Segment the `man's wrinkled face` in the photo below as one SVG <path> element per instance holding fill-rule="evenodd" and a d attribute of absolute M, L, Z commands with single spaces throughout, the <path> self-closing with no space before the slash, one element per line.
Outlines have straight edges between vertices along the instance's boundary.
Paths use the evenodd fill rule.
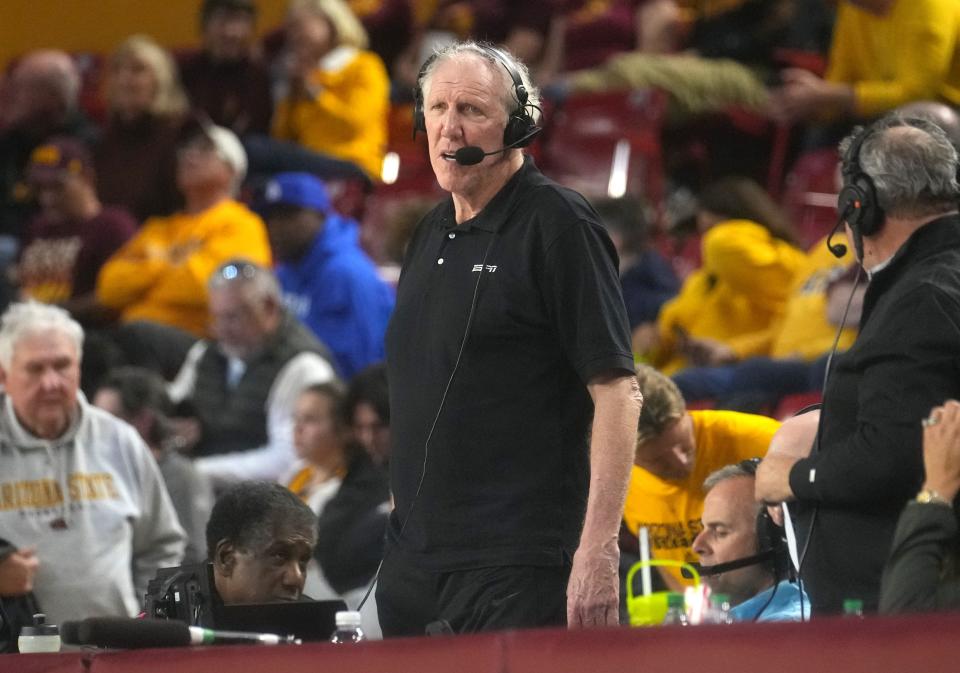
<path fill-rule="evenodd" d="M 308 563 L 316 542 L 316 533 L 315 529 L 297 530 L 292 523 L 285 521 L 275 521 L 271 526 L 271 534 L 266 542 L 250 549 L 233 547 L 226 553 L 226 563 L 216 563 L 217 574 L 216 581 L 217 590 L 226 605 L 291 601 L 299 600 L 303 591 Z"/>
<path fill-rule="evenodd" d="M 439 64 L 424 87 L 424 114 L 431 165 L 441 188 L 454 194 L 468 197 L 483 190 L 490 166 L 507 160 L 508 152 L 485 157 L 478 165 L 461 166 L 452 158 L 458 149 L 468 146 L 477 146 L 487 151 L 499 150 L 503 145 L 503 134 L 508 118 L 502 94 L 504 81 L 485 59 L 479 56 L 469 55 L 450 59 Z"/>
<path fill-rule="evenodd" d="M 247 360 L 263 348 L 269 339 L 277 330 L 280 320 L 280 307 L 274 302 L 258 296 L 249 288 L 242 284 L 233 284 L 211 289 L 209 293 L 209 311 L 212 333 L 221 349 L 229 356 L 243 360 Z"/>
<path fill-rule="evenodd" d="M 692 419 L 688 413 L 667 426 L 661 434 L 638 444 L 635 455 L 635 464 L 662 479 L 678 481 L 686 479 L 691 474 L 694 464 L 696 450 Z"/>
<path fill-rule="evenodd" d="M 80 379 L 80 357 L 74 342 L 65 334 L 57 330 L 47 330 L 26 333 L 15 345 L 9 370 L 2 370 L 2 382 L 12 402 L 17 417 L 23 426 L 38 438 L 57 439 L 67 430 L 77 407 L 77 395 Z"/>

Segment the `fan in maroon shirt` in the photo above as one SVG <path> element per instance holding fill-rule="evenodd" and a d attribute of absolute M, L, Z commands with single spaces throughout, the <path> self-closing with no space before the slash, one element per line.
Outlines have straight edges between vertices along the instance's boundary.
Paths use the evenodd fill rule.
<path fill-rule="evenodd" d="M 66 137 L 58 137 L 38 147 L 32 154 L 27 169 L 28 183 L 40 207 L 39 214 L 27 225 L 16 273 L 22 296 L 44 302 L 58 304 L 71 311 L 78 320 L 88 323 L 95 322 L 101 311 L 92 297 L 98 271 L 107 258 L 132 236 L 137 226 L 131 215 L 122 209 L 102 206 L 95 189 L 94 174 L 90 154 L 80 142 Z"/>

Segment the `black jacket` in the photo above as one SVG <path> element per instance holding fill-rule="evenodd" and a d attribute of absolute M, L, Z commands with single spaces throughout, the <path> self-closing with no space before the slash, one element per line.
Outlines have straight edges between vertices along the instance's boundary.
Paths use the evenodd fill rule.
<path fill-rule="evenodd" d="M 876 610 L 882 571 L 899 515 L 906 501 L 917 493 L 923 477 L 921 419 L 948 398 L 960 398 L 960 216 L 947 216 L 930 222 L 914 233 L 881 271 L 875 272 L 865 295 L 860 333 L 852 348 L 837 357 L 827 385 L 821 418 L 819 444 L 809 458 L 799 461 L 790 472 L 790 487 L 799 500 L 799 542 L 802 548 L 814 521 L 802 573 L 815 613 L 838 613 L 845 598 L 861 598 L 866 610 Z"/>
<path fill-rule="evenodd" d="M 365 585 L 374 575 L 383 556 L 388 509 L 385 505 L 390 498 L 386 472 L 374 465 L 364 450 L 357 447 L 341 486 L 334 497 L 325 506 L 318 522 L 318 542 L 313 553 L 330 585 L 338 594 Z"/>
<path fill-rule="evenodd" d="M 956 511 L 952 508 L 937 504 L 909 503 L 902 513 L 897 527 L 891 554 L 884 572 L 880 600 L 880 612 L 893 613 L 914 611 L 956 610 L 960 607 L 960 541 Z"/>

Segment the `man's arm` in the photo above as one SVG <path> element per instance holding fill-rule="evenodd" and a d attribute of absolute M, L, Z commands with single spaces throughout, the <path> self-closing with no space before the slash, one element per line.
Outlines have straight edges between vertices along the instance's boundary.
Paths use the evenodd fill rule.
<path fill-rule="evenodd" d="M 867 344 L 859 337 L 861 358 L 870 358 L 856 386 L 857 406 L 854 432 L 839 446 L 832 445 L 828 434 L 823 435 L 824 450 L 798 461 L 790 471 L 790 487 L 798 500 L 818 502 L 832 506 L 865 505 L 876 502 L 904 501 L 914 495 L 923 478 L 921 422 L 932 407 L 960 394 L 960 379 L 957 374 L 956 345 L 960 340 L 958 310 L 949 296 L 933 287 L 920 287 L 901 298 L 886 314 L 897 317 Z M 831 399 L 828 395 L 825 417 L 829 423 Z"/>
<path fill-rule="evenodd" d="M 789 483 L 790 472 L 796 462 L 809 454 L 815 440 L 821 411 L 817 410 L 787 419 L 773 436 L 767 453 L 757 469 L 755 485 L 756 498 L 761 502 L 779 503 L 795 499 Z"/>
<path fill-rule="evenodd" d="M 929 502 L 912 502 L 907 504 L 900 517 L 881 583 L 880 612 L 887 613 L 956 609 L 960 602 L 960 578 L 952 567 L 958 532 L 956 513 L 952 505 L 960 488 L 960 403 L 952 400 L 933 409 L 924 424 L 924 453 L 925 475 L 924 490 L 938 496 Z"/>
<path fill-rule="evenodd" d="M 569 627 L 615 625 L 619 623 L 619 559 L 618 534 L 635 447 L 636 429 L 642 402 L 642 397 L 635 376 L 616 371 L 593 377 L 587 386 L 595 406 L 590 454 L 591 475 L 586 515 L 578 549 L 574 556 L 567 592 L 567 619 Z"/>

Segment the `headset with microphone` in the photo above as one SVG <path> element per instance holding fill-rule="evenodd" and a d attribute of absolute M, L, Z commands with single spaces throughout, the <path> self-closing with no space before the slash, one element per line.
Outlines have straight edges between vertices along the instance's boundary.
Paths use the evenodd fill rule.
<path fill-rule="evenodd" d="M 784 529 L 775 523 L 764 505 L 760 508 L 756 520 L 757 552 L 754 554 L 727 562 L 705 566 L 696 564 L 701 577 L 714 576 L 734 570 L 764 563 L 777 582 L 784 579 L 792 578 L 792 569 Z M 737 464 L 741 471 L 750 476 L 754 476 L 761 459 L 754 458 L 741 461 Z"/>
<path fill-rule="evenodd" d="M 536 106 L 529 102 L 529 95 L 520 73 L 506 54 L 495 46 L 478 42 L 477 48 L 493 61 L 502 65 L 512 80 L 517 107 L 510 113 L 503 135 L 503 147 L 492 151 L 487 151 L 477 146 L 466 146 L 458 149 L 454 154 L 454 159 L 459 165 L 468 166 L 480 163 L 484 157 L 504 152 L 510 149 L 527 147 L 542 130 L 537 124 L 530 110 Z M 425 61 L 418 74 L 414 91 L 413 132 L 414 138 L 418 132 L 426 132 L 423 85 L 423 79 L 438 57 L 436 53 Z"/>
<path fill-rule="evenodd" d="M 883 226 L 886 214 L 879 202 L 875 183 L 872 177 L 863 170 L 861 163 L 861 153 L 863 144 L 877 132 L 900 126 L 911 126 L 931 134 L 943 131 L 933 122 L 919 118 L 904 118 L 893 124 L 871 125 L 860 129 L 856 132 L 843 158 L 842 167 L 843 186 L 838 197 L 838 221 L 827 240 L 827 247 L 833 255 L 839 258 L 846 254 L 847 248 L 843 243 L 831 243 L 833 237 L 845 221 L 850 226 L 858 261 L 863 262 L 863 237 L 877 234 Z"/>
<path fill-rule="evenodd" d="M 842 163 L 843 186 L 838 197 L 838 221 L 827 240 L 827 247 L 833 255 L 839 258 L 846 254 L 847 246 L 841 243 L 831 243 L 833 237 L 845 221 L 850 227 L 858 260 L 862 262 L 863 256 L 863 237 L 876 234 L 881 228 L 885 218 L 885 213 L 878 201 L 875 184 L 871 176 L 864 171 L 860 163 L 860 154 L 863 143 L 874 134 L 874 126 L 869 126 L 858 130 L 847 150 Z"/>

